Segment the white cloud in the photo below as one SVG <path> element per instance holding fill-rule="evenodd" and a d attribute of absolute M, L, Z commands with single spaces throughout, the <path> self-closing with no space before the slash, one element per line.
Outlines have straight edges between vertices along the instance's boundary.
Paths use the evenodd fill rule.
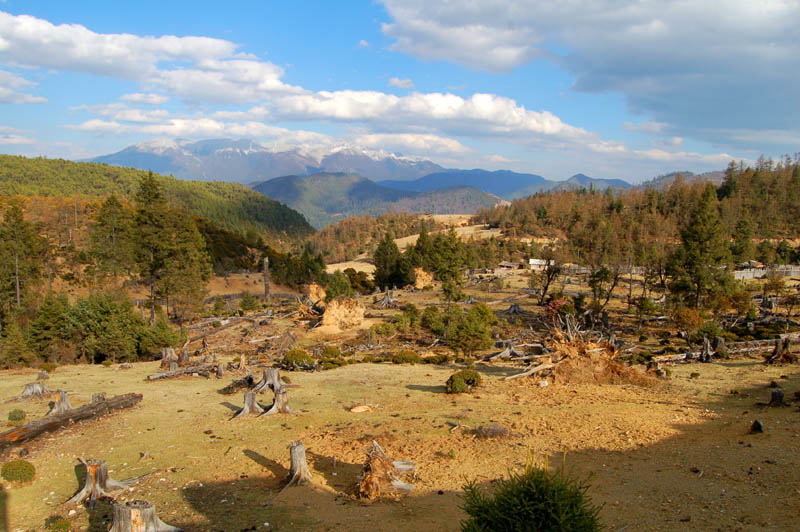
<path fill-rule="evenodd" d="M 136 104 L 161 105 L 169 101 L 169 97 L 163 94 L 149 93 L 134 93 L 130 94 L 126 94 L 120 97 L 120 99 Z"/>
<path fill-rule="evenodd" d="M 620 127 L 624 130 L 637 133 L 641 133 L 647 135 L 656 136 L 663 135 L 668 126 L 668 124 L 662 122 L 648 121 L 636 123 L 630 122 L 623 122 Z"/>
<path fill-rule="evenodd" d="M 782 130 L 789 137 L 800 121 L 800 43 L 796 28 L 800 15 L 800 2 L 783 0 L 744 0 L 645 2 L 634 0 L 577 0 L 566 2 L 476 0 L 466 3 L 453 0 L 383 0 L 392 21 L 382 27 L 385 34 L 395 39 L 393 49 L 424 59 L 452 61 L 473 69 L 503 73 L 540 57 L 555 62 L 575 76 L 574 89 L 587 92 L 617 91 L 625 96 L 631 111 L 649 114 L 653 123 L 667 123 L 675 134 L 715 143 L 741 146 L 733 132 L 744 128 Z M 783 149 L 795 148 L 782 143 Z"/>
<path fill-rule="evenodd" d="M 47 101 L 45 98 L 28 94 L 18 90 L 35 86 L 37 84 L 27 80 L 11 72 L 0 70 L 0 103 L 22 104 L 33 103 L 43 103 Z M 0 48 L 2 45 L 2 37 L 0 37 Z"/>
<path fill-rule="evenodd" d="M 399 88 L 410 89 L 414 88 L 414 84 L 412 80 L 408 78 L 403 78 L 391 77 L 388 83 L 389 86 L 394 86 Z"/>
<path fill-rule="evenodd" d="M 362 48 L 368 48 L 370 45 L 371 44 L 367 41 L 363 39 L 359 41 L 358 46 Z"/>
<path fill-rule="evenodd" d="M 391 133 L 377 134 L 373 133 L 357 136 L 351 141 L 356 145 L 364 147 L 400 152 L 407 154 L 420 155 L 428 157 L 436 155 L 461 155 L 473 152 L 473 150 L 465 146 L 457 140 L 429 134 L 415 134 L 411 133 L 399 134 Z"/>
<path fill-rule="evenodd" d="M 28 145 L 36 141 L 28 137 L 24 136 L 24 132 L 12 127 L 0 126 L 0 145 Z"/>

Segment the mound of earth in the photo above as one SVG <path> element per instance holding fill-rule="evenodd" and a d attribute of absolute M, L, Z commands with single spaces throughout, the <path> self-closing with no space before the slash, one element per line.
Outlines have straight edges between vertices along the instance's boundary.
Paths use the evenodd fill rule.
<path fill-rule="evenodd" d="M 551 359 L 555 365 L 552 369 L 553 382 L 567 384 L 632 384 L 640 386 L 652 386 L 657 383 L 657 379 L 638 370 L 616 361 L 616 352 L 613 345 L 608 343 L 585 342 L 577 339 L 570 342 L 563 339 L 556 339 L 549 347 L 551 354 Z"/>
<path fill-rule="evenodd" d="M 321 326 L 326 327 L 335 327 L 343 330 L 358 326 L 364 321 L 365 307 L 355 300 L 344 296 L 339 296 L 328 303 L 322 318 Z"/>
<path fill-rule="evenodd" d="M 422 267 L 415 267 L 412 272 L 414 280 L 414 288 L 417 290 L 421 290 L 433 284 L 433 274 L 425 271 Z"/>

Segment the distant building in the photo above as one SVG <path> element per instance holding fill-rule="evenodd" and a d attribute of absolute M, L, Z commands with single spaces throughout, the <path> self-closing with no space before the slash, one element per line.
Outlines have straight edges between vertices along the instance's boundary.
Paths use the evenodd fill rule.
<path fill-rule="evenodd" d="M 528 260 L 530 270 L 537 271 L 543 271 L 548 265 L 555 265 L 553 260 L 548 261 L 544 259 L 538 259 L 532 258 Z"/>

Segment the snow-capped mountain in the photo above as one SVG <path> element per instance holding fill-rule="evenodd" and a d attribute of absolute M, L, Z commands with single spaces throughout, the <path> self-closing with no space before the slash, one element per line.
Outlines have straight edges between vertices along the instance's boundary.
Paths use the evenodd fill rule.
<path fill-rule="evenodd" d="M 402 156 L 381 150 L 371 150 L 349 145 L 341 145 L 330 149 L 290 148 L 266 145 L 247 139 L 218 139 L 199 141 L 192 141 L 184 139 L 153 139 L 125 148 L 119 152 L 94 158 L 91 162 L 138 168 L 171 175 L 183 179 L 231 181 L 245 183 L 256 182 L 287 175 L 303 176 L 322 171 L 356 173 L 374 180 L 394 179 L 405 180 L 418 178 L 430 173 L 444 170 L 438 165 L 426 159 Z"/>

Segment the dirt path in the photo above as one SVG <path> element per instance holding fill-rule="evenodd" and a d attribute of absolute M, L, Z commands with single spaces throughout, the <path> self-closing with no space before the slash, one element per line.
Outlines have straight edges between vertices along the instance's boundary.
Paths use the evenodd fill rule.
<path fill-rule="evenodd" d="M 110 507 L 102 504 L 93 512 L 61 504 L 77 490 L 76 457 L 107 459 L 112 478 L 123 479 L 152 473 L 124 497 L 155 501 L 162 520 L 190 531 L 227 530 L 384 530 L 388 531 L 459 530 L 459 493 L 466 477 L 486 485 L 525 463 L 529 450 L 536 458 L 565 463 L 580 476 L 591 475 L 590 495 L 605 506 L 601 517 L 610 530 L 800 530 L 798 506 L 800 419 L 797 406 L 765 409 L 754 404 L 769 399 L 769 381 L 780 382 L 790 399 L 800 388 L 800 367 L 765 367 L 756 360 L 740 359 L 728 362 L 675 367 L 673 380 L 657 389 L 587 385 L 538 387 L 533 380 L 502 382 L 497 378 L 516 370 L 508 366 L 478 366 L 489 382 L 473 395 L 446 396 L 442 385 L 454 368 L 360 364 L 320 373 L 292 373 L 289 401 L 299 415 L 227 420 L 242 403 L 242 395 L 224 396 L 216 392 L 230 381 L 200 378 L 144 383 L 144 376 L 155 371 L 158 363 L 138 363 L 130 370 L 80 366 L 59 368 L 47 386 L 74 390 L 73 407 L 85 403 L 95 391 L 144 393 L 141 406 L 102 420 L 77 425 L 28 446 L 38 479 L 27 487 L 5 487 L 10 530 L 41 529 L 47 516 L 78 510 L 72 520 L 78 530 L 106 530 Z M 417 491 L 407 499 L 366 504 L 351 497 L 370 439 L 377 439 L 392 458 L 414 460 L 418 468 Z M 307 448 L 314 485 L 279 491 L 288 469 L 288 444 L 301 439 Z M 448 421 L 473 428 L 491 423 L 503 424 L 515 434 L 507 438 L 480 440 L 461 428 L 451 432 Z M 16 395 L 34 372 L 4 372 L 0 381 L 0 400 Z M 0 419 L 19 406 L 34 418 L 47 412 L 45 402 L 0 404 Z M 767 426 L 764 435 L 748 435 L 748 428 L 756 416 Z M 373 412 L 356 414 L 347 411 L 354 404 L 372 404 Z"/>

